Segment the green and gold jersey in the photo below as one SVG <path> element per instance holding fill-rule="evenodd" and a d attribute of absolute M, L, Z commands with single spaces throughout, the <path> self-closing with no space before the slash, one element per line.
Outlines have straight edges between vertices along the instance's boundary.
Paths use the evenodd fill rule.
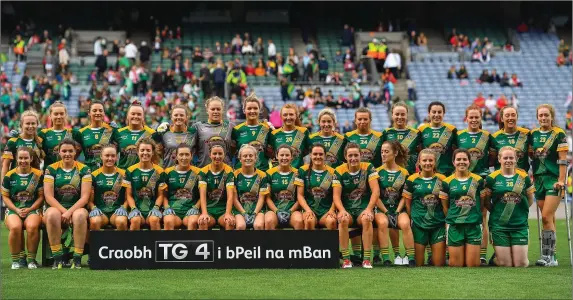
<path fill-rule="evenodd" d="M 17 137 L 15 138 L 10 138 L 7 142 L 3 151 L 2 160 L 7 159 L 11 160 L 11 166 L 9 166 L 9 169 L 13 169 L 17 166 L 16 161 L 17 148 L 21 147 L 30 147 L 36 154 L 39 160 L 42 156 L 41 144 L 42 140 L 39 136 L 40 145 L 36 140 L 32 139 L 30 140 L 24 139 L 21 137 Z"/>
<path fill-rule="evenodd" d="M 481 203 L 481 196 L 484 186 L 484 180 L 478 175 L 470 172 L 467 179 L 461 180 L 452 175 L 448 177 L 444 180 L 443 189 L 444 197 L 449 201 L 449 207 L 446 219 L 446 223 L 451 224 L 482 224 Z"/>
<path fill-rule="evenodd" d="M 77 133 L 72 128 L 68 128 L 61 130 L 56 130 L 52 128 L 45 128 L 40 131 L 39 135 L 42 139 L 42 149 L 45 153 L 44 164 L 46 167 L 52 164 L 61 160 L 58 150 L 60 142 L 66 138 L 73 139 Z"/>
<path fill-rule="evenodd" d="M 276 152 L 280 145 L 285 144 L 290 145 L 293 149 L 293 160 L 291 164 L 294 168 L 298 168 L 303 165 L 303 158 L 305 154 L 306 149 L 308 149 L 309 137 L 309 132 L 307 128 L 303 127 L 296 126 L 295 130 L 288 132 L 282 128 L 276 129 L 271 132 L 269 139 L 268 146 L 273 155 L 276 155 Z"/>
<path fill-rule="evenodd" d="M 194 135 L 195 127 L 187 127 L 185 131 L 179 132 L 174 131 L 173 125 L 165 132 L 155 132 L 151 137 L 161 146 L 163 155 L 162 156 L 161 163 L 159 164 L 162 168 L 166 169 L 175 165 L 176 157 L 176 150 L 179 145 L 183 143 L 189 145 L 191 145 Z"/>
<path fill-rule="evenodd" d="M 42 171 L 34 168 L 32 168 L 30 174 L 19 174 L 15 168 L 6 173 L 2 183 L 1 193 L 3 197 L 9 198 L 16 207 L 20 209 L 31 207 L 41 194 L 43 194 L 43 176 Z"/>
<path fill-rule="evenodd" d="M 127 126 L 118 130 L 113 140 L 118 146 L 120 155 L 118 167 L 123 168 L 127 168 L 138 163 L 139 161 L 138 153 L 136 147 L 136 143 L 142 139 L 150 137 L 156 132 L 154 130 L 146 126 L 145 126 L 143 130 L 133 131 Z"/>
<path fill-rule="evenodd" d="M 319 215 L 323 215 L 331 209 L 333 202 L 332 189 L 332 185 L 334 177 L 334 169 L 327 166 L 325 170 L 322 171 L 312 170 L 309 165 L 305 165 L 299 169 L 297 178 L 294 185 L 300 186 L 304 188 L 304 196 L 308 205 L 312 210 L 314 212 Z"/>
<path fill-rule="evenodd" d="M 402 146 L 408 150 L 408 161 L 406 166 L 406 170 L 411 174 L 416 173 L 416 165 L 418 157 L 418 149 L 421 144 L 421 135 L 419 131 L 410 127 L 408 127 L 405 129 L 388 128 L 382 132 L 382 143 L 386 141 L 397 140 L 400 142 Z"/>
<path fill-rule="evenodd" d="M 278 210 L 287 211 L 291 209 L 297 201 L 297 196 L 295 182 L 298 175 L 298 170 L 291 167 L 290 171 L 286 173 L 280 172 L 279 167 L 273 167 L 267 171 L 267 178 L 270 190 L 269 190 L 271 199 L 277 208 Z"/>
<path fill-rule="evenodd" d="M 393 213 L 397 213 L 397 208 L 402 196 L 403 192 L 403 188 L 406 181 L 409 176 L 409 174 L 407 170 L 401 167 L 397 170 L 392 171 L 387 169 L 385 165 L 383 165 L 376 170 L 378 174 L 379 178 L 378 180 L 380 189 L 380 198 L 382 202 L 389 212 Z"/>
<path fill-rule="evenodd" d="M 63 162 L 59 161 L 47 167 L 44 176 L 44 183 L 53 183 L 54 187 L 54 197 L 64 208 L 69 209 L 81 198 L 81 184 L 84 182 L 91 182 L 92 180 L 90 169 L 85 165 L 75 161 L 73 168 L 69 170 L 63 169 Z"/>
<path fill-rule="evenodd" d="M 127 168 L 126 175 L 126 181 L 127 187 L 131 187 L 132 195 L 136 206 L 145 217 L 155 204 L 160 192 L 161 191 L 167 188 L 165 181 L 165 173 L 163 169 L 154 163 L 152 169 L 142 169 L 139 163 Z"/>
<path fill-rule="evenodd" d="M 114 173 L 109 174 L 103 173 L 103 168 L 99 168 L 91 174 L 92 178 L 93 196 L 94 205 L 106 214 L 113 214 L 120 206 L 124 204 L 125 200 L 126 177 L 125 170 L 118 168 L 116 168 Z"/>
<path fill-rule="evenodd" d="M 379 176 L 374 167 L 371 163 L 361 162 L 359 171 L 351 174 L 347 163 L 340 166 L 335 169 L 332 187 L 341 187 L 342 191 L 341 200 L 344 207 L 350 214 L 358 214 L 365 210 L 370 202 L 371 192 L 369 182 L 373 180 L 378 180 Z"/>
<path fill-rule="evenodd" d="M 361 161 L 371 163 L 374 167 L 378 167 L 382 165 L 381 159 L 381 155 L 382 135 L 380 132 L 373 130 L 368 134 L 365 135 L 359 134 L 357 130 L 353 130 L 355 131 L 347 132 L 345 136 L 347 141 L 346 143 L 351 142 L 359 145 L 361 152 Z"/>
<path fill-rule="evenodd" d="M 199 200 L 199 179 L 200 181 L 199 169 L 190 165 L 187 171 L 177 171 L 175 166 L 165 169 L 165 177 L 167 188 L 168 205 L 174 210 L 177 215 L 185 215 L 190 208 L 195 207 Z"/>
<path fill-rule="evenodd" d="M 234 185 L 235 178 L 233 169 L 229 166 L 225 164 L 222 171 L 215 173 L 212 170 L 211 163 L 200 170 L 200 178 L 199 187 L 206 187 L 207 191 L 207 208 L 209 212 L 217 215 L 225 213 L 229 193 L 234 193 Z"/>
<path fill-rule="evenodd" d="M 470 153 L 471 159 L 470 172 L 477 174 L 483 177 L 487 176 L 490 173 L 489 168 L 489 149 L 491 148 L 490 135 L 486 130 L 480 130 L 477 132 L 471 132 L 466 129 L 457 132 L 456 141 L 458 148 L 467 149 Z"/>
<path fill-rule="evenodd" d="M 75 137 L 75 139 L 80 145 L 85 158 L 84 162 L 91 169 L 96 170 L 102 166 L 101 157 L 101 152 L 104 145 L 114 142 L 117 134 L 117 131 L 109 125 L 103 122 L 102 127 L 97 128 L 93 128 L 89 125 L 84 127 L 79 130 Z M 124 170 L 127 166 L 122 167 Z"/>
<path fill-rule="evenodd" d="M 528 173 L 530 167 L 528 159 L 528 154 L 531 143 L 531 135 L 529 130 L 521 127 L 517 127 L 517 131 L 512 134 L 508 134 L 503 131 L 503 129 L 496 132 L 492 135 L 492 139 L 491 144 L 493 151 L 498 153 L 501 148 L 505 146 L 510 146 L 515 148 L 518 160 L 518 167 Z M 495 169 L 499 169 L 500 167 L 499 161 L 496 158 L 495 163 Z"/>
<path fill-rule="evenodd" d="M 335 168 L 339 166 L 344 163 L 344 150 L 346 143 L 346 141 L 343 135 L 336 133 L 329 137 L 320 136 L 320 132 L 310 134 L 309 139 L 309 145 L 308 152 L 310 153 L 312 146 L 317 143 L 324 145 L 327 151 L 326 155 L 325 162 L 329 167 Z"/>
<path fill-rule="evenodd" d="M 439 174 L 449 175 L 453 173 L 454 169 L 452 162 L 453 148 L 456 144 L 456 139 L 457 129 L 452 124 L 444 123 L 440 128 L 434 128 L 429 124 L 424 124 L 419 127 L 422 137 L 422 144 L 424 149 L 429 148 L 435 151 L 437 155 L 437 170 Z"/>
<path fill-rule="evenodd" d="M 242 145 L 248 144 L 257 149 L 258 153 L 256 168 L 262 171 L 267 171 L 269 168 L 269 159 L 265 153 L 267 148 L 268 142 L 271 135 L 271 130 L 266 122 L 261 122 L 256 125 L 249 125 L 245 122 L 237 125 L 232 129 L 231 140 L 235 143 L 237 151 L 241 148 Z M 234 167 L 237 169 L 241 167 L 241 163 L 238 159 Z"/>
<path fill-rule="evenodd" d="M 260 195 L 265 195 L 269 194 L 268 179 L 265 172 L 258 170 L 256 170 L 255 174 L 249 176 L 242 174 L 241 170 L 239 169 L 234 171 L 234 177 L 235 181 L 234 183 L 237 193 L 239 203 L 241 204 L 246 213 L 250 214 L 254 213 Z"/>
<path fill-rule="evenodd" d="M 531 148 L 533 151 L 533 155 L 532 166 L 534 175 L 552 175 L 558 177 L 559 175 L 559 165 L 556 163 L 559 158 L 558 152 L 564 151 L 565 153 L 569 152 L 566 134 L 560 127 L 554 127 L 549 132 L 544 132 L 537 128 L 531 131 Z"/>
<path fill-rule="evenodd" d="M 419 172 L 408 177 L 403 188 L 402 197 L 406 200 L 411 202 L 411 207 L 410 216 L 414 224 L 418 227 L 424 229 L 432 229 L 445 226 L 445 217 L 441 200 L 445 195 L 442 191 L 443 183 L 446 178 L 443 174 L 435 173 L 432 177 L 428 178 L 421 177 Z"/>
<path fill-rule="evenodd" d="M 492 207 L 489 218 L 489 227 L 500 230 L 509 230 L 527 228 L 528 226 L 529 206 L 527 194 L 531 194 L 535 192 L 535 188 L 532 184 L 528 174 L 521 170 L 517 169 L 515 174 L 511 176 L 504 176 L 499 169 L 486 177 L 486 188 L 491 191 L 491 203 Z"/>

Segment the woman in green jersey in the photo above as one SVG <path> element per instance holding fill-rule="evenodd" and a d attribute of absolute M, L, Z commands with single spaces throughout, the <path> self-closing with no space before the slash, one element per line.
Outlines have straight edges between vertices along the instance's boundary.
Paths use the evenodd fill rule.
<path fill-rule="evenodd" d="M 267 173 L 268 182 L 270 190 L 266 197 L 266 202 L 268 210 L 265 214 L 265 230 L 274 230 L 279 226 L 282 228 L 290 226 L 296 230 L 303 230 L 303 216 L 299 209 L 300 207 L 296 199 L 295 182 L 298 175 L 298 170 L 292 167 L 293 152 L 290 146 L 284 144 L 278 147 L 276 158 L 280 164 L 268 170 Z"/>
<path fill-rule="evenodd" d="M 529 130 L 525 128 L 517 126 L 518 120 L 518 113 L 515 107 L 507 106 L 499 110 L 500 120 L 499 124 L 500 130 L 491 135 L 490 165 L 493 165 L 495 169 L 501 168 L 497 159 L 499 149 L 505 146 L 510 146 L 516 149 L 518 161 L 517 167 L 528 173 L 530 167 L 528 159 L 528 155 L 530 152 L 531 138 L 531 134 Z"/>
<path fill-rule="evenodd" d="M 476 105 L 471 105 L 466 109 L 465 116 L 468 128 L 457 132 L 456 141 L 457 147 L 465 149 L 468 149 L 471 156 L 469 171 L 484 178 L 490 173 L 489 168 L 489 160 L 490 160 L 488 152 L 491 147 L 490 141 L 491 141 L 489 132 L 482 129 L 482 111 L 480 107 Z M 481 265 L 487 265 L 486 255 L 487 253 L 488 238 L 483 238 L 480 250 L 480 261 Z M 484 237 L 488 237 L 487 213 L 485 206 L 482 206 L 482 236 Z"/>
<path fill-rule="evenodd" d="M 126 169 L 138 163 L 139 161 L 138 149 L 136 145 L 138 142 L 146 138 L 150 138 L 155 132 L 154 130 L 145 125 L 145 112 L 143 106 L 138 102 L 136 101 L 131 104 L 127 111 L 127 126 L 119 129 L 113 138 L 112 141 L 117 144 L 120 154 L 120 158 L 118 164 L 118 168 Z M 159 155 L 157 149 L 155 149 L 156 153 L 153 155 Z M 154 162 L 159 164 L 159 161 Z"/>
<path fill-rule="evenodd" d="M 326 165 L 335 168 L 342 164 L 344 161 L 344 149 L 346 142 L 344 136 L 336 132 L 337 122 L 335 113 L 330 108 L 325 108 L 318 113 L 318 122 L 320 127 L 320 131 L 309 136 L 309 146 L 313 147 L 317 143 L 324 145 L 327 150 L 326 155 Z"/>
<path fill-rule="evenodd" d="M 44 176 L 44 193 L 46 202 L 48 207 L 44 215 L 44 223 L 46 227 L 51 250 L 54 258 L 54 263 L 53 268 L 61 269 L 63 267 L 62 258 L 63 251 L 61 242 L 62 234 L 62 228 L 73 227 L 74 254 L 71 268 L 81 268 L 81 258 L 83 254 L 83 248 L 86 240 L 88 227 L 88 213 L 85 208 L 88 203 L 91 193 L 92 184 L 91 172 L 87 166 L 76 161 L 77 151 L 79 147 L 78 143 L 71 139 L 64 139 L 59 146 L 59 153 L 61 160 L 47 167 Z"/>
<path fill-rule="evenodd" d="M 408 172 L 404 167 L 408 159 L 407 150 L 397 140 L 385 141 L 382 146 L 381 152 L 383 164 L 377 170 L 379 176 L 380 198 L 377 202 L 376 208 L 375 221 L 377 225 L 377 236 L 382 254 L 382 258 L 383 264 L 387 266 L 391 265 L 388 250 L 388 229 L 401 230 L 403 234 L 403 242 L 406 249 L 406 254 L 403 259 L 400 256 L 398 242 L 391 244 L 399 250 L 397 252 L 395 248 L 395 265 L 404 265 L 415 266 L 414 249 L 414 243 L 410 223 L 410 219 L 405 210 L 405 200 L 401 197 L 404 184 L 409 176 Z"/>
<path fill-rule="evenodd" d="M 126 209 L 125 196 L 126 183 L 125 182 L 125 170 L 116 167 L 117 158 L 117 151 L 115 145 L 108 144 L 101 147 L 101 157 L 102 167 L 92 172 L 92 183 L 93 191 L 88 206 L 90 209 L 89 217 L 90 225 L 90 230 L 100 230 L 101 228 L 110 224 L 118 230 L 125 231 L 128 227 L 128 214 Z"/>
<path fill-rule="evenodd" d="M 176 156 L 175 152 L 179 144 L 183 143 L 191 145 L 194 135 L 194 131 L 193 127 L 188 126 L 189 118 L 189 113 L 187 107 L 184 105 L 179 104 L 173 106 L 171 113 L 171 119 L 172 125 L 166 122 L 158 126 L 157 130 L 153 135 L 153 139 L 157 142 L 162 154 L 162 160 L 160 165 L 165 169 L 166 169 L 175 165 Z"/>
<path fill-rule="evenodd" d="M 360 149 L 362 162 L 371 162 L 375 168 L 381 166 L 381 157 L 380 151 L 382 143 L 381 136 L 382 138 L 382 133 L 372 129 L 371 127 L 372 119 L 372 113 L 366 106 L 356 109 L 354 122 L 356 126 L 356 130 L 346 133 L 345 137 L 348 143 L 352 142 L 359 145 Z"/>
<path fill-rule="evenodd" d="M 325 145 L 316 142 L 310 149 L 310 164 L 300 168 L 295 183 L 298 187 L 297 194 L 298 203 L 304 210 L 303 216 L 304 230 L 314 230 L 318 226 L 331 230 L 335 230 L 337 226 L 335 207 L 332 201 L 332 184 L 334 176 L 334 169 L 328 166 L 326 162 L 327 151 Z"/>
<path fill-rule="evenodd" d="M 74 138 L 81 146 L 81 150 L 84 155 L 84 162 L 93 172 L 101 167 L 102 167 L 101 156 L 102 146 L 112 143 L 117 145 L 117 141 L 115 138 L 117 133 L 115 128 L 104 122 L 105 112 L 103 103 L 98 101 L 92 101 L 89 107 L 89 114 L 90 124 L 82 128 L 76 133 Z M 126 166 L 120 168 L 125 169 Z"/>
<path fill-rule="evenodd" d="M 265 203 L 266 196 L 269 192 L 268 179 L 265 172 L 260 171 L 255 168 L 257 154 L 258 152 L 253 146 L 247 145 L 243 145 L 239 151 L 238 155 L 242 165 L 240 169 L 235 170 L 234 174 L 235 180 L 234 185 L 236 190 L 234 200 L 234 213 L 236 221 L 236 230 L 244 230 L 247 228 L 253 228 L 256 230 L 264 230 L 265 223 L 264 220 L 264 215 L 262 211 Z"/>
<path fill-rule="evenodd" d="M 159 162 L 159 157 L 156 144 L 151 138 L 142 138 L 135 146 L 140 161 L 126 170 L 126 199 L 130 209 L 128 217 L 130 224 L 130 230 L 140 230 L 142 225 L 148 224 L 151 230 L 160 230 L 160 223 L 162 214 L 159 208 L 163 203 L 164 197 L 162 191 L 166 189 L 165 178 L 165 173 L 163 169 L 156 164 Z"/>
<path fill-rule="evenodd" d="M 494 263 L 499 266 L 516 267 L 525 267 L 529 266 L 528 253 L 529 232 L 528 225 L 529 208 L 533 203 L 533 198 L 535 190 L 527 173 L 516 168 L 517 159 L 515 150 L 509 146 L 503 146 L 498 153 L 501 168 L 487 177 L 483 203 L 491 213 L 489 225 L 495 253 Z"/>
<path fill-rule="evenodd" d="M 350 260 L 350 255 L 348 247 L 349 239 L 349 227 L 355 225 L 362 228 L 362 239 L 364 246 L 364 258 L 362 264 L 362 268 L 373 268 L 370 260 L 371 254 L 373 231 L 373 227 L 372 223 L 374 219 L 373 210 L 380 195 L 378 180 L 379 176 L 372 164 L 367 162 L 361 162 L 361 154 L 359 145 L 352 143 L 348 143 L 345 148 L 345 156 L 347 163 L 343 164 L 335 169 L 335 175 L 333 181 L 333 201 L 338 211 L 339 231 L 339 241 L 344 262 L 341 268 L 351 268 L 352 264 Z"/>
<path fill-rule="evenodd" d="M 468 150 L 459 148 L 455 150 L 453 154 L 453 164 L 456 172 L 444 180 L 443 191 L 442 205 L 447 211 L 446 223 L 448 224 L 447 235 L 448 250 L 450 254 L 449 261 L 449 266 L 458 267 L 476 267 L 480 265 L 480 248 L 482 237 L 482 226 L 481 201 L 484 185 L 484 181 L 480 176 L 469 171 L 471 160 L 471 155 Z"/>
<path fill-rule="evenodd" d="M 418 161 L 420 172 L 409 176 L 404 186 L 402 196 L 404 200 L 408 214 L 412 221 L 412 231 L 414 242 L 416 266 L 420 266 L 424 265 L 425 257 L 425 250 L 427 245 L 431 245 L 433 264 L 435 266 L 444 266 L 446 249 L 445 240 L 445 211 L 440 200 L 444 195 L 441 191 L 445 178 L 442 174 L 436 173 L 436 152 L 427 148 L 419 152 Z"/>
<path fill-rule="evenodd" d="M 303 158 L 306 154 L 308 148 L 309 138 L 309 132 L 307 128 L 301 126 L 301 122 L 299 116 L 299 112 L 296 104 L 288 103 L 283 106 L 280 112 L 283 125 L 282 127 L 274 130 L 271 133 L 268 144 L 268 154 L 272 153 L 272 157 L 276 157 L 276 152 L 281 144 L 287 144 L 293 148 L 293 160 L 291 165 L 295 168 L 298 168 L 303 165 Z M 273 161 L 273 165 L 278 165 L 278 161 Z"/>
<path fill-rule="evenodd" d="M 422 125 L 418 128 L 422 136 L 422 142 L 423 148 L 428 148 L 435 151 L 437 160 L 436 164 L 438 173 L 448 176 L 455 170 L 451 164 L 453 148 L 456 146 L 456 137 L 457 129 L 452 125 L 444 122 L 444 118 L 446 111 L 444 104 L 438 101 L 436 101 L 429 104 L 428 111 L 430 122 Z"/>
<path fill-rule="evenodd" d="M 18 147 L 16 154 L 17 167 L 8 172 L 3 179 L 1 192 L 4 203 L 7 209 L 4 221 L 9 231 L 8 238 L 8 242 L 12 260 L 12 265 L 11 269 L 18 269 L 26 266 L 30 269 L 35 269 L 39 266 L 36 260 L 36 256 L 39 240 L 39 228 L 41 224 L 41 216 L 39 210 L 44 200 L 42 180 L 43 180 L 42 172 L 39 168 L 39 161 L 32 149 L 28 147 Z M 26 246 L 28 253 L 26 262 L 23 235 L 24 228 L 26 230 L 27 236 Z"/>
<path fill-rule="evenodd" d="M 246 116 L 246 121 L 235 126 L 232 131 L 230 144 L 232 155 L 235 155 L 236 151 L 246 144 L 253 146 L 258 152 L 256 168 L 266 172 L 269 168 L 269 157 L 272 157 L 272 153 L 268 153 L 268 140 L 271 134 L 272 129 L 269 127 L 268 123 L 260 120 L 261 105 L 257 97 L 253 93 L 244 99 L 243 104 L 243 110 Z M 240 163 L 238 160 L 235 165 L 235 169 L 240 168 Z"/>
<path fill-rule="evenodd" d="M 52 123 L 52 127 L 42 129 L 39 133 L 39 135 L 42 140 L 42 150 L 45 154 L 44 163 L 44 168 L 60 160 L 58 153 L 58 146 L 61 141 L 66 138 L 73 138 L 75 133 L 72 128 L 65 128 L 67 117 L 68 119 L 67 108 L 61 101 L 57 101 L 49 107 L 49 116 Z"/>
<path fill-rule="evenodd" d="M 407 150 L 408 158 L 405 167 L 409 174 L 415 173 L 418 153 L 422 148 L 421 139 L 421 135 L 418 130 L 408 126 L 408 106 L 402 102 L 394 103 L 391 110 L 392 127 L 388 128 L 382 132 L 382 142 L 396 140 Z M 394 264 L 399 265 L 405 265 L 409 264 L 408 260 L 404 260 L 400 255 L 399 238 L 399 231 L 396 229 L 390 228 L 390 240 L 392 244 L 393 251 L 395 255 Z"/>
<path fill-rule="evenodd" d="M 554 125 L 555 119 L 555 112 L 553 106 L 546 104 L 542 104 L 537 107 L 537 118 L 539 123 L 539 127 L 531 131 L 530 148 L 532 151 L 532 168 L 535 187 L 535 194 L 542 216 L 543 230 L 542 234 L 543 238 L 541 258 L 536 263 L 536 265 L 545 266 L 557 266 L 558 264 L 555 255 L 555 241 L 556 236 L 555 217 L 555 213 L 563 196 L 567 167 L 567 154 L 569 150 L 566 134 L 562 129 Z"/>
<path fill-rule="evenodd" d="M 163 205 L 164 209 L 163 216 L 164 230 L 172 230 L 179 228 L 183 225 L 189 229 L 197 229 L 199 199 L 199 169 L 191 165 L 192 157 L 191 147 L 187 144 L 180 144 L 176 150 L 176 165 L 165 170 L 165 181 L 167 188 L 164 192 L 164 200 Z"/>
<path fill-rule="evenodd" d="M 200 176 L 199 189 L 202 215 L 199 218 L 199 229 L 206 230 L 213 227 L 217 224 L 226 230 L 231 230 L 235 228 L 235 218 L 232 212 L 235 194 L 234 183 L 234 173 L 232 168 L 223 162 L 226 156 L 225 151 L 225 147 L 221 144 L 212 144 L 210 151 L 210 155 L 211 163 L 200 170 Z"/>
<path fill-rule="evenodd" d="M 38 135 L 37 131 L 39 124 L 39 119 L 38 115 L 35 111 L 30 110 L 23 112 L 20 118 L 20 132 L 19 136 L 11 138 L 7 141 L 2 156 L 2 167 L 0 177 L 0 181 L 2 181 L 6 173 L 17 166 L 13 162 L 16 156 L 17 148 L 24 146 L 29 147 L 33 150 L 36 157 L 41 161 L 44 157 L 44 153 L 41 149 L 42 144 L 42 140 Z"/>

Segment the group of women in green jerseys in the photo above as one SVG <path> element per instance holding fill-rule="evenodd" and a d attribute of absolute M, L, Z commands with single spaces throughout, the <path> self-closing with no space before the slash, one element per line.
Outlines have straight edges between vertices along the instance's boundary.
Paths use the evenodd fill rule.
<path fill-rule="evenodd" d="M 242 100 L 246 121 L 238 125 L 223 121 L 224 101 L 214 96 L 205 102 L 209 121 L 188 126 L 189 116 L 185 106 L 175 106 L 171 113 L 171 124 L 161 124 L 155 131 L 144 124 L 144 108 L 136 101 L 128 108 L 126 126 L 120 129 L 104 122 L 104 106 L 98 102 L 92 102 L 89 109 L 90 124 L 79 130 L 66 129 L 67 109 L 62 103 L 56 102 L 49 110 L 52 127 L 39 130 L 39 118 L 32 110 L 22 114 L 20 134 L 8 141 L 2 156 L 2 196 L 7 208 L 5 223 L 10 230 L 9 241 L 14 268 L 37 268 L 38 230 L 41 222 L 45 223 L 55 268 L 64 268 L 72 257 L 71 268 L 80 268 L 84 245 L 89 242 L 89 231 L 110 226 L 119 230 L 139 230 L 147 226 L 152 230 L 198 229 L 207 230 L 217 225 L 224 230 L 271 230 L 288 227 L 298 230 L 338 229 L 344 269 L 357 263 L 368 269 L 377 261 L 390 266 L 389 245 L 391 241 L 397 265 L 423 266 L 428 251 L 433 265 L 442 266 L 447 263 L 451 266 L 478 266 L 485 263 L 488 234 L 495 250 L 493 263 L 505 266 L 527 266 L 528 212 L 534 195 L 542 212 L 543 226 L 543 253 L 537 265 L 555 266 L 555 212 L 559 203 L 565 179 L 567 145 L 565 133 L 553 124 L 555 115 L 551 105 L 539 105 L 537 115 L 540 127 L 532 131 L 517 126 L 517 110 L 510 106 L 501 110 L 500 131 L 491 134 L 481 128 L 482 113 L 480 107 L 470 106 L 466 111 L 467 129 L 460 130 L 444 122 L 445 106 L 437 101 L 427 107 L 431 122 L 416 129 L 407 126 L 408 106 L 398 103 L 392 107 L 392 126 L 381 132 L 371 129 L 372 115 L 366 107 L 355 111 L 355 130 L 342 135 L 337 132 L 338 124 L 333 110 L 325 109 L 318 114 L 319 132 L 312 134 L 301 125 L 296 104 L 285 104 L 281 110 L 282 126 L 276 129 L 260 118 L 261 104 L 254 94 Z M 398 243 L 400 230 L 406 254 L 402 257 Z M 534 184 L 527 175 L 530 157 Z M 84 162 L 77 161 L 81 153 Z"/>

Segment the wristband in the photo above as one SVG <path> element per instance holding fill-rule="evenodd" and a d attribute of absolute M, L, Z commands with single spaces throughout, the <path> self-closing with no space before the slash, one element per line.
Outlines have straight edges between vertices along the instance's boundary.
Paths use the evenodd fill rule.
<path fill-rule="evenodd" d="M 560 165 L 566 165 L 568 164 L 567 161 L 568 160 L 557 160 L 557 164 Z"/>
<path fill-rule="evenodd" d="M 154 205 L 153 209 L 155 209 L 159 210 L 159 206 L 158 205 Z"/>

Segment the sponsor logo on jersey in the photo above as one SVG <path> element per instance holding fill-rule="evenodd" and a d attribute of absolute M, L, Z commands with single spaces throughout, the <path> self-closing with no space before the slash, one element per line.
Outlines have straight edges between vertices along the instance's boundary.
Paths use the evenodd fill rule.
<path fill-rule="evenodd" d="M 454 201 L 456 206 L 459 207 L 470 207 L 475 206 L 476 202 L 475 201 L 472 197 L 465 195 Z"/>
<path fill-rule="evenodd" d="M 103 201 L 107 207 L 112 207 L 115 202 L 118 198 L 118 194 L 113 191 L 107 191 L 103 193 L 102 199 Z"/>
<path fill-rule="evenodd" d="M 517 204 L 521 202 L 521 198 L 517 193 L 513 192 L 506 192 L 502 197 L 501 201 L 503 202 L 501 203 L 510 203 Z"/>

